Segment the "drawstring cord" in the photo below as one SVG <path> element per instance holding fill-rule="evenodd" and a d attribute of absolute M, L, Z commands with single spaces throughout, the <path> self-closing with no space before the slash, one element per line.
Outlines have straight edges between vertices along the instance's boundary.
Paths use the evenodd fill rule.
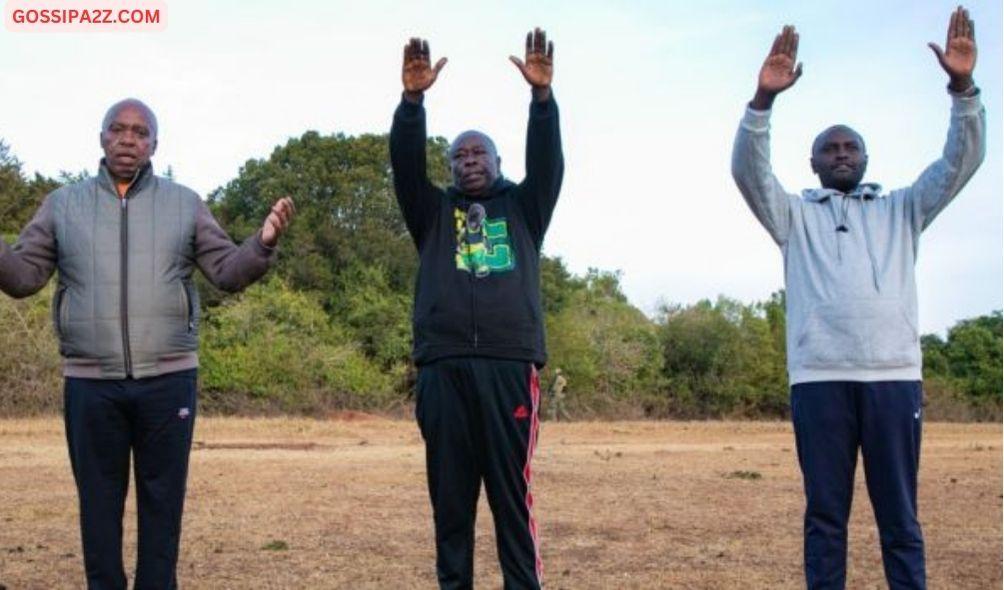
<path fill-rule="evenodd" d="M 834 222 L 835 230 L 838 234 L 850 232 L 847 223 L 851 199 L 858 199 L 860 203 L 861 219 L 866 249 L 871 266 L 874 286 L 877 292 L 881 292 L 878 264 L 874 252 L 868 217 L 865 212 L 865 200 L 870 198 L 862 192 L 858 191 L 842 195 L 842 202 L 838 204 L 834 197 L 826 197 L 831 201 L 829 209 Z M 842 251 L 840 235 L 836 236 L 838 262 L 842 262 Z M 840 210 L 839 218 L 837 209 Z"/>

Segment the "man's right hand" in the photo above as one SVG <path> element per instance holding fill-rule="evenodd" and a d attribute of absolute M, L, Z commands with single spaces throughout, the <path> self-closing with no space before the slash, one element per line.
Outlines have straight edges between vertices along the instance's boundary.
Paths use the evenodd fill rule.
<path fill-rule="evenodd" d="M 404 88 L 404 97 L 411 102 L 419 102 L 425 91 L 434 84 L 440 72 L 447 62 L 445 57 L 438 60 L 434 67 L 431 66 L 430 53 L 428 42 L 418 38 L 411 38 L 404 48 L 402 72 L 402 80 Z"/>
<path fill-rule="evenodd" d="M 757 91 L 749 106 L 756 110 L 766 110 L 770 109 L 776 96 L 791 87 L 802 74 L 802 63 L 796 63 L 799 37 L 793 26 L 785 25 L 780 34 L 776 36 L 769 54 L 765 60 L 759 74 Z"/>

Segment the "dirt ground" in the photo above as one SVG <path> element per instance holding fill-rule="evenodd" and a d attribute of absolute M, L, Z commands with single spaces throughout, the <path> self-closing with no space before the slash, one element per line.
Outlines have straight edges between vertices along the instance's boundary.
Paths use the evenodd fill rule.
<path fill-rule="evenodd" d="M 801 533 L 802 493 L 790 426 L 785 423 L 610 422 L 543 425 L 534 467 L 535 511 L 540 524 L 546 587 L 554 589 L 699 588 L 801 588 Z M 199 418 L 193 450 L 179 570 L 183 589 L 311 588 L 384 589 L 435 587 L 430 507 L 426 493 L 422 443 L 414 423 L 351 414 L 328 420 Z M 930 588 L 1002 588 L 1002 426 L 927 424 L 925 428 L 920 480 L 920 510 L 927 543 Z M 0 584 L 10 590 L 84 587 L 76 502 L 60 420 L 0 420 Z M 884 588 L 878 541 L 860 471 L 851 528 L 848 588 Z M 500 588 L 490 514 L 482 497 L 477 535 L 476 584 L 482 588 Z M 127 571 L 135 561 L 135 509 L 130 496 L 125 529 Z"/>

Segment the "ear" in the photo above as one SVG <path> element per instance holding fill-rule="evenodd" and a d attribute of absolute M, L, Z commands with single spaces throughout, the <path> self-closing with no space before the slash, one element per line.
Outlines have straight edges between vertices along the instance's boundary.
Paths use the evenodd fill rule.
<path fill-rule="evenodd" d="M 496 156 L 496 162 L 497 170 L 501 170 L 501 158 L 500 156 Z"/>
<path fill-rule="evenodd" d="M 153 156 L 155 153 L 158 146 L 158 140 L 154 139 L 152 143 L 150 155 Z"/>
<path fill-rule="evenodd" d="M 815 162 L 814 158 L 810 157 L 810 167 L 814 174 L 819 175 L 819 171 L 817 167 L 816 160 Z"/>

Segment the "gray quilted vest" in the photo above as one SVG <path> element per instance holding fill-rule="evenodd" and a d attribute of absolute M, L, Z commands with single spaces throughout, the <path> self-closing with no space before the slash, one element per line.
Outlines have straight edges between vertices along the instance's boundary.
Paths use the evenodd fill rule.
<path fill-rule="evenodd" d="M 112 379 L 158 375 L 158 361 L 189 355 L 197 350 L 199 303 L 192 281 L 196 211 L 200 198 L 193 191 L 153 174 L 148 164 L 133 182 L 124 199 L 118 198 L 112 179 L 103 165 L 97 176 L 62 188 L 52 194 L 53 222 L 58 251 L 58 287 L 53 303 L 53 318 L 63 358 L 98 363 L 102 378 Z"/>

